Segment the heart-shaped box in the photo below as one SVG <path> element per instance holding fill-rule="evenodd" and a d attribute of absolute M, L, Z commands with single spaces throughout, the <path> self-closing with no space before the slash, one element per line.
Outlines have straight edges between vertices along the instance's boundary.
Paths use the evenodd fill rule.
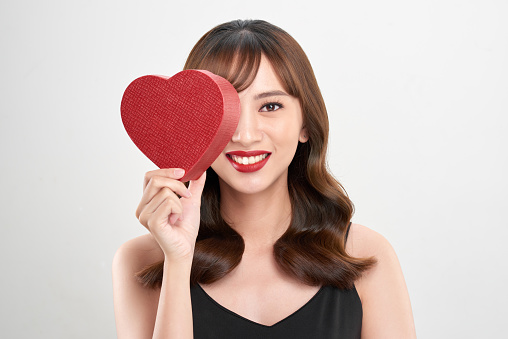
<path fill-rule="evenodd" d="M 149 75 L 138 78 L 129 84 L 123 95 L 121 106 L 121 115 L 124 126 L 128 134 L 137 147 L 160 168 L 183 168 L 186 172 L 180 180 L 183 182 L 196 179 L 208 168 L 224 149 L 236 130 L 240 114 L 240 100 L 234 87 L 225 79 L 205 70 L 184 70 L 171 77 Z"/>

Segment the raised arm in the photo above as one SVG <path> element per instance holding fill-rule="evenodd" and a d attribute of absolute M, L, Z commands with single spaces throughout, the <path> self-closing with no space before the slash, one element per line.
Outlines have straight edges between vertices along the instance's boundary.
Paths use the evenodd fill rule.
<path fill-rule="evenodd" d="M 174 179 L 181 177 L 173 169 L 163 169 L 146 173 L 144 185 L 144 193 L 135 215 L 152 234 L 137 238 L 123 245 L 116 254 L 113 265 L 113 278 L 115 313 L 118 338 L 192 338 L 192 315 L 190 295 L 190 272 L 200 217 L 199 212 L 202 191 L 205 180 L 205 173 L 197 181 L 191 181 L 188 189 L 180 182 Z M 154 290 L 143 287 L 133 275 L 149 264 L 164 258 L 164 272 L 161 289 Z"/>

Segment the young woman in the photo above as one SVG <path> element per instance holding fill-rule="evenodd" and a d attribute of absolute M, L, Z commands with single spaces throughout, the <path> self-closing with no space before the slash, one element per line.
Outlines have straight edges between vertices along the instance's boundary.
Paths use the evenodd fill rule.
<path fill-rule="evenodd" d="M 202 37 L 190 54 L 184 69 L 206 69 L 229 80 L 237 90 L 241 101 L 240 121 L 230 142 L 208 170 L 197 180 L 190 182 L 188 188 L 177 180 L 184 175 L 181 169 L 161 169 L 148 172 L 144 179 L 144 190 L 136 215 L 150 233 L 127 242 L 118 250 L 113 263 L 114 300 L 118 338 L 415 338 L 415 332 L 408 293 L 397 257 L 389 243 L 380 235 L 364 226 L 350 223 L 354 207 L 342 187 L 327 171 L 325 159 L 328 135 L 328 120 L 325 106 L 309 61 L 298 43 L 282 29 L 263 21 L 237 21 L 218 25 Z"/>

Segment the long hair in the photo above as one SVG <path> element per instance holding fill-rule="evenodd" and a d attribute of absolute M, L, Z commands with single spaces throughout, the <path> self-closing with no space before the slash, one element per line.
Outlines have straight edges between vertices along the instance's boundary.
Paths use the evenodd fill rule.
<path fill-rule="evenodd" d="M 303 115 L 303 125 L 307 128 L 308 142 L 299 143 L 294 157 L 288 168 L 288 187 L 292 208 L 291 222 L 287 230 L 274 244 L 274 255 L 279 266 L 285 273 L 308 285 L 329 285 L 344 289 L 352 288 L 354 282 L 367 269 L 375 263 L 374 258 L 355 258 L 348 255 L 345 250 L 346 231 L 355 208 L 340 183 L 328 172 L 326 161 L 329 125 L 326 108 L 310 63 L 302 48 L 290 35 L 280 28 L 262 20 L 235 20 L 215 27 L 203 36 L 193 48 L 183 69 L 205 69 L 225 78 L 240 92 L 248 87 L 255 78 L 263 55 L 269 60 L 287 93 L 299 99 Z M 191 284 L 201 283 L 205 284 L 214 282 L 228 274 L 240 263 L 244 249 L 244 242 L 241 236 L 225 222 L 220 212 L 220 198 L 219 179 L 213 169 L 209 168 L 202 197 L 200 226 L 195 249 L 191 272 Z M 144 285 L 154 287 L 161 286 L 163 261 L 149 266 L 136 275 Z"/>

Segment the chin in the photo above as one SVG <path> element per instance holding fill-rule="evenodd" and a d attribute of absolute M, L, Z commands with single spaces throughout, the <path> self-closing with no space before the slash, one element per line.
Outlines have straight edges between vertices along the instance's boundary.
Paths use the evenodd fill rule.
<path fill-rule="evenodd" d="M 259 178 L 242 178 L 241 180 L 237 180 L 240 178 L 233 178 L 225 176 L 223 179 L 219 174 L 219 181 L 221 184 L 221 189 L 230 189 L 237 193 L 246 194 L 253 194 L 260 193 L 268 189 L 270 186 L 266 181 L 264 182 Z"/>

